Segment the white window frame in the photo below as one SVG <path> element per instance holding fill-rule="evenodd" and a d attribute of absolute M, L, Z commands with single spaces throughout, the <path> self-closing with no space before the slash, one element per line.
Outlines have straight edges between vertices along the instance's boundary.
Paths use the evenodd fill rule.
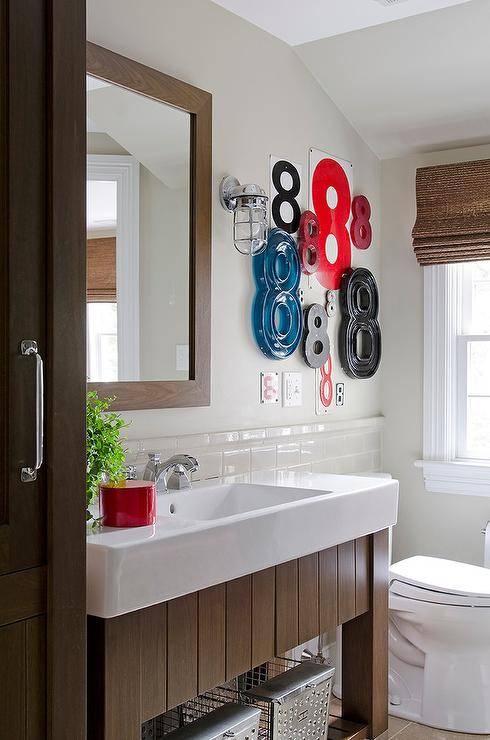
<path fill-rule="evenodd" d="M 463 269 L 454 265 L 436 265 L 423 268 L 424 272 L 424 414 L 423 459 L 415 463 L 423 469 L 425 489 L 430 492 L 449 493 L 483 496 L 490 496 L 490 461 L 469 459 L 461 457 L 463 433 L 466 420 L 466 408 L 462 408 L 467 364 L 467 343 L 476 337 L 461 334 L 464 296 L 463 283 Z"/>
<path fill-rule="evenodd" d="M 118 378 L 127 381 L 136 381 L 140 379 L 140 321 L 139 298 L 139 163 L 134 157 L 127 155 L 101 155 L 87 155 L 87 180 L 117 182 L 116 267 L 117 325 L 118 359 Z"/>

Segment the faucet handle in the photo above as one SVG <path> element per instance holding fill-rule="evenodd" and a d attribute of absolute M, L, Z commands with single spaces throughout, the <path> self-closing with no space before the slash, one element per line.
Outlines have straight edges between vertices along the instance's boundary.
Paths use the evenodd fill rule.
<path fill-rule="evenodd" d="M 179 465 L 183 467 L 187 472 L 191 473 L 197 471 L 199 468 L 199 464 L 198 460 L 194 457 L 190 455 L 186 454 L 176 454 L 167 460 L 164 464 L 165 466 L 170 465 Z"/>
<path fill-rule="evenodd" d="M 148 453 L 148 460 L 157 464 L 161 463 L 161 453 L 156 451 L 151 451 L 149 452 Z"/>

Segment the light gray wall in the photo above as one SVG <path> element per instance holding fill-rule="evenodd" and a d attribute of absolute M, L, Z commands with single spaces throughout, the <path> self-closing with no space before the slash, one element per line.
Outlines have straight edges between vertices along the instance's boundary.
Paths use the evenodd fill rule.
<path fill-rule="evenodd" d="M 297 355 L 281 363 L 268 362 L 253 343 L 250 327 L 250 309 L 253 293 L 249 259 L 234 251 L 231 239 L 232 218 L 219 206 L 218 187 L 223 174 L 234 174 L 243 182 L 258 182 L 268 189 L 268 156 L 273 153 L 302 163 L 306 179 L 308 147 L 314 146 L 354 162 L 355 190 L 368 194 L 373 208 L 374 246 L 366 252 L 356 254 L 356 264 L 368 266 L 377 274 L 380 260 L 379 229 L 379 206 L 380 166 L 377 159 L 313 78 L 293 50 L 282 42 L 206 0 L 88 0 L 88 38 L 94 42 L 209 91 L 213 94 L 213 262 L 212 297 L 212 403 L 210 408 L 134 412 L 127 415 L 133 422 L 128 434 L 137 437 L 294 423 L 316 419 L 314 405 L 314 374 Z M 302 370 L 304 386 L 304 403 L 302 407 L 285 409 L 275 406 L 260 406 L 258 396 L 259 370 Z M 352 381 L 342 376 L 346 383 L 346 407 L 332 410 L 328 418 L 354 418 L 376 415 L 380 408 L 380 385 L 377 377 L 369 381 Z"/>
<path fill-rule="evenodd" d="M 416 261 L 411 244 L 411 232 L 415 219 L 415 172 L 418 167 L 490 157 L 489 145 L 386 160 L 382 164 L 382 320 L 383 332 L 382 395 L 381 406 L 386 418 L 384 441 L 384 468 L 400 480 L 399 521 L 394 533 L 394 559 L 398 560 L 416 554 L 434 555 L 483 565 L 483 538 L 479 532 L 490 517 L 490 499 L 450 494 L 426 493 L 423 484 L 422 471 L 414 466 L 414 461 L 422 457 L 423 409 L 423 270 Z"/>
<path fill-rule="evenodd" d="M 176 344 L 189 344 L 189 208 L 189 188 L 169 189 L 145 167 L 140 167 L 140 372 L 140 377 L 145 380 L 186 380 L 189 373 L 176 370 Z"/>

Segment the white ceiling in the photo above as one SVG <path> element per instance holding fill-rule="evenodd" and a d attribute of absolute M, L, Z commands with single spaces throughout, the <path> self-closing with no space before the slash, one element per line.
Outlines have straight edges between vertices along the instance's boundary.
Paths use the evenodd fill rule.
<path fill-rule="evenodd" d="M 296 45 L 361 29 L 442 8 L 468 2 L 470 0 L 400 0 L 396 5 L 384 6 L 377 0 L 300 0 L 241 0 L 212 0 L 221 6 L 292 45 Z"/>
<path fill-rule="evenodd" d="M 490 142 L 490 44 L 488 38 L 490 27 L 490 0 L 474 0 L 464 4 L 300 46 L 295 49 L 312 73 L 366 142 L 379 157 L 386 158 L 418 151 L 429 151 Z"/>

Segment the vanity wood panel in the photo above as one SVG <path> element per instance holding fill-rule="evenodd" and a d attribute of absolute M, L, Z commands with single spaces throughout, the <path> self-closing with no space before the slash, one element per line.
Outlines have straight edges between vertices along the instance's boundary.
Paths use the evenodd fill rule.
<path fill-rule="evenodd" d="M 343 716 L 356 721 L 366 722 L 369 726 L 368 737 L 374 738 L 384 732 L 388 724 L 388 704 L 386 700 L 388 689 L 388 603 L 389 559 L 388 530 L 383 530 L 369 537 L 369 557 L 370 565 L 369 588 L 369 611 L 344 624 L 342 631 L 342 708 Z"/>
<path fill-rule="evenodd" d="M 296 560 L 276 566 L 276 629 L 275 650 L 276 654 L 280 655 L 298 645 L 298 561 Z"/>
<path fill-rule="evenodd" d="M 108 740 L 140 740 L 135 730 L 134 709 L 124 721 L 132 730 L 109 723 L 109 717 L 118 717 L 117 704 L 131 700 L 122 685 L 128 669 L 122 669 L 123 656 L 112 657 L 112 651 L 129 652 L 122 637 L 131 629 L 136 636 L 129 661 L 138 684 L 132 683 L 140 723 L 256 666 L 340 624 L 346 614 L 351 615 L 343 634 L 354 643 L 347 648 L 345 660 L 355 689 L 347 683 L 347 702 L 344 707 L 344 720 L 357 720 L 379 729 L 384 722 L 380 704 L 387 703 L 387 686 L 383 682 L 383 655 L 387 655 L 387 625 L 381 623 L 387 615 L 387 554 L 378 535 L 342 545 L 283 564 L 131 614 L 109 620 L 89 618 L 91 637 L 88 654 L 94 656 L 89 678 L 92 704 L 103 704 L 101 727 L 105 727 L 102 733 L 88 736 Z M 97 682 L 102 661 L 107 685 L 110 663 L 112 685 L 106 695 Z M 360 594 L 357 608 L 363 608 L 366 592 L 370 611 L 355 618 L 356 594 Z M 364 681 L 375 682 L 369 690 L 357 688 L 357 684 Z M 338 740 L 350 731 L 338 725 Z M 167 683 L 166 701 L 162 690 L 165 667 Z M 337 609 L 340 594 L 345 603 L 341 614 Z M 113 632 L 118 635 L 118 642 L 107 638 Z M 375 555 L 378 563 L 374 569 L 369 565 Z M 100 641 L 93 642 L 94 627 Z M 164 621 L 165 605 L 167 609 L 166 630 Z M 381 565 L 384 557 L 386 561 L 384 572 Z M 361 660 L 358 653 L 368 653 Z M 381 680 L 374 673 L 381 670 Z M 116 666 L 121 675 L 116 679 Z"/>
<path fill-rule="evenodd" d="M 354 618 L 356 614 L 356 580 L 355 557 L 355 543 L 352 541 L 338 546 L 338 618 L 340 624 Z"/>
<path fill-rule="evenodd" d="M 298 564 L 298 643 L 302 644 L 320 633 L 319 624 L 319 559 L 318 552 L 299 559 Z"/>
<path fill-rule="evenodd" d="M 139 611 L 141 685 L 145 687 L 141 694 L 141 718 L 150 719 L 160 712 L 159 707 L 166 706 L 167 678 L 166 672 L 167 660 L 167 603 L 154 606 Z"/>
<path fill-rule="evenodd" d="M 198 692 L 198 653 L 197 649 L 198 631 L 198 596 L 196 592 L 168 602 L 168 608 L 167 647 L 168 651 L 167 668 L 167 707 L 171 708 L 181 703 L 190 697 L 196 696 Z"/>
<path fill-rule="evenodd" d="M 339 623 L 338 614 L 338 588 L 337 584 L 338 572 L 338 568 L 337 547 L 333 547 L 319 553 L 319 624 L 321 633 L 327 632 L 336 628 Z"/>
<path fill-rule="evenodd" d="M 116 740 L 130 740 L 135 727 L 140 724 L 140 688 L 141 684 L 140 667 L 140 612 L 134 612 L 120 616 L 118 619 L 106 620 L 105 631 L 105 640 L 108 646 L 106 657 L 103 668 L 104 672 L 104 680 L 103 695 L 105 699 L 105 720 L 107 724 L 108 732 L 107 737 Z M 93 659 L 96 664 L 99 660 L 99 655 L 94 655 Z M 119 707 L 118 712 L 113 709 L 116 700 Z"/>
<path fill-rule="evenodd" d="M 274 656 L 275 638 L 275 568 L 273 567 L 253 574 L 252 581 L 252 666 L 257 666 Z"/>
<path fill-rule="evenodd" d="M 355 600 L 356 608 L 356 617 L 369 610 L 369 537 L 364 537 L 356 540 L 355 545 L 355 559 L 356 575 L 355 579 L 356 587 L 356 596 Z"/>
<path fill-rule="evenodd" d="M 229 680 L 251 668 L 252 644 L 252 576 L 250 575 L 226 583 L 226 679 Z"/>
<path fill-rule="evenodd" d="M 226 587 L 224 583 L 199 592 L 198 646 L 198 691 L 201 693 L 212 688 L 225 681 L 226 671 Z"/>

